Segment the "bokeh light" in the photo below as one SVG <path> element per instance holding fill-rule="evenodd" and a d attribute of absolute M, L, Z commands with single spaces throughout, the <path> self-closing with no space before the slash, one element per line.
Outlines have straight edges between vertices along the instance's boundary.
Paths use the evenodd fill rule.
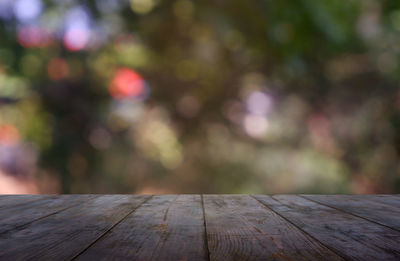
<path fill-rule="evenodd" d="M 113 78 L 109 88 L 110 93 L 113 98 L 117 99 L 121 99 L 131 97 L 136 98 L 140 97 L 145 94 L 145 82 L 139 74 L 133 70 L 129 68 L 119 68 L 116 72 Z"/>
<path fill-rule="evenodd" d="M 400 189 L 400 61 L 400 5 L 395 1 L 348 1 L 342 5 L 329 1 L 282 1 L 258 4 L 247 1 L 219 1 L 99 0 L 87 1 L 65 0 L 0 0 L 0 193 L 22 192 L 43 193 L 134 193 L 150 191 L 176 193 L 398 193 Z"/>
<path fill-rule="evenodd" d="M 68 64 L 64 59 L 60 58 L 53 58 L 49 63 L 47 68 L 49 77 L 53 80 L 60 80 L 68 76 L 69 72 L 69 68 Z"/>
<path fill-rule="evenodd" d="M 66 16 L 65 25 L 65 31 L 63 41 L 66 48 L 71 51 L 78 51 L 84 49 L 88 43 L 91 33 L 91 19 L 87 9 L 82 7 L 78 6 L 69 10 Z"/>
<path fill-rule="evenodd" d="M 145 14 L 149 12 L 153 9 L 156 4 L 156 1 L 158 0 L 130 0 L 130 4 L 133 11 L 139 14 Z"/>
<path fill-rule="evenodd" d="M 268 123 L 267 118 L 263 117 L 264 116 L 252 115 L 250 114 L 245 116 L 244 121 L 244 128 L 247 134 L 253 137 L 258 138 L 263 136 L 266 132 L 268 128 Z"/>
<path fill-rule="evenodd" d="M 22 23 L 31 22 L 35 19 L 38 18 L 42 11 L 43 5 L 42 1 L 40 0 L 16 0 L 14 4 L 14 13 L 16 18 Z"/>
<path fill-rule="evenodd" d="M 18 31 L 18 41 L 20 45 L 26 48 L 45 47 L 51 44 L 51 35 L 42 28 L 35 26 L 23 26 L 25 27 L 21 27 Z"/>
<path fill-rule="evenodd" d="M 10 124 L 3 124 L 1 125 L 0 126 L 0 144 L 6 146 L 14 146 L 18 144 L 20 140 L 20 134 L 18 129 L 14 126 Z"/>
<path fill-rule="evenodd" d="M 271 97 L 267 94 L 263 92 L 257 91 L 256 92 L 252 92 L 248 97 L 246 101 L 246 105 L 249 112 L 256 115 L 264 115 L 268 114 L 271 110 L 272 109 L 273 101 Z"/>
<path fill-rule="evenodd" d="M 89 34 L 87 30 L 79 29 L 68 29 L 64 36 L 64 44 L 67 49 L 71 51 L 78 51 L 82 49 L 87 45 L 89 38 Z"/>

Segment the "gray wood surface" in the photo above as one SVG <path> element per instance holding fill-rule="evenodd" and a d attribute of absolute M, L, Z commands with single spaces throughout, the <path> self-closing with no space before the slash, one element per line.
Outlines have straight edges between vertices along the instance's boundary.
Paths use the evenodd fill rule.
<path fill-rule="evenodd" d="M 378 223 L 384 225 L 388 226 L 399 231 L 400 231 L 400 208 L 395 207 L 372 200 L 364 196 L 360 196 L 356 197 L 348 195 L 302 195 L 306 198 L 317 202 L 358 216 Z"/>
<path fill-rule="evenodd" d="M 61 195 L 63 196 L 40 197 L 34 200 L 29 199 L 24 205 L 21 201 L 14 206 L 9 206 L 9 207 L 0 209 L 0 234 L 4 233 L 13 229 L 20 228 L 35 221 L 39 220 L 53 214 L 57 213 L 66 209 L 95 197 L 94 195 L 82 195 L 78 197 L 71 195 Z"/>
<path fill-rule="evenodd" d="M 0 198 L 0 210 L 3 209 L 7 209 L 11 207 L 15 207 L 19 205 L 23 205 L 32 202 L 45 198 L 46 198 L 50 197 L 47 195 L 1 195 Z"/>
<path fill-rule="evenodd" d="M 204 223 L 201 203 L 201 199 L 199 195 L 167 195 L 165 196 L 156 196 L 144 204 L 106 235 L 94 244 L 86 251 L 82 255 L 78 256 L 77 260 L 189 260 L 208 260 L 205 242 Z"/>
<path fill-rule="evenodd" d="M 400 195 L 392 195 L 383 194 L 379 195 L 348 195 L 351 196 L 351 200 L 354 200 L 360 198 L 385 204 L 391 207 L 392 208 L 396 208 L 394 207 L 400 208 Z"/>
<path fill-rule="evenodd" d="M 204 200 L 207 232 L 210 255 L 211 260 L 311 260 L 342 260 L 341 258 L 325 247 L 311 238 L 300 230 L 249 196 L 243 195 L 205 195 Z"/>
<path fill-rule="evenodd" d="M 105 233 L 123 218 L 143 202 L 148 197 L 140 196 L 134 196 L 114 195 L 112 196 L 99 196 L 78 205 L 35 222 L 14 231 L 7 232 L 0 235 L 0 260 L 68 260 L 84 249 L 99 237 Z"/>
<path fill-rule="evenodd" d="M 0 197 L 0 260 L 175 260 L 234 260 L 400 260 L 400 195 L 251 195 L 159 195 L 155 196 L 123 195 L 48 195 L 32 196 L 8 195 Z"/>
<path fill-rule="evenodd" d="M 273 197 L 260 195 L 254 197 L 298 227 L 331 249 L 350 260 L 400 260 L 400 233 L 395 230 L 366 220 L 358 217 L 317 203 L 295 195 L 278 195 Z"/>

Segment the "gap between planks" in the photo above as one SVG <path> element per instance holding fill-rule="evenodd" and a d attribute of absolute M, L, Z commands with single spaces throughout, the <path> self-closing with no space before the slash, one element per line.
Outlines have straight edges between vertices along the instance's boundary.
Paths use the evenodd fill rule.
<path fill-rule="evenodd" d="M 328 204 L 317 201 L 300 194 L 298 194 L 296 195 L 302 198 L 318 204 L 334 209 L 340 212 L 354 216 L 362 219 L 375 224 L 380 225 L 378 226 L 383 226 L 396 231 L 399 232 L 400 232 L 400 230 L 389 226 L 384 224 L 359 215 L 345 210 L 340 208 L 329 205 Z"/>
<path fill-rule="evenodd" d="M 273 212 L 282 218 L 287 222 L 294 226 L 296 228 L 301 232 L 306 235 L 310 237 L 317 242 L 337 255 L 345 260 L 349 261 L 351 260 L 347 258 L 339 252 L 332 248 L 328 246 L 316 238 L 311 234 L 305 231 L 285 217 L 262 202 L 252 195 L 248 195 L 255 200 L 264 207 Z M 272 197 L 273 196 L 268 195 L 266 196 L 268 196 L 274 200 L 277 200 Z"/>
<path fill-rule="evenodd" d="M 14 227 L 4 231 L 0 232 L 0 235 L 10 232 L 11 230 L 20 229 L 21 229 L 33 223 L 41 220 L 48 217 L 59 213 L 75 206 L 76 206 L 76 204 L 65 208 L 51 213 L 33 220 L 28 222 Z"/>
<path fill-rule="evenodd" d="M 204 228 L 204 244 L 205 244 L 207 260 L 210 261 L 210 254 L 208 242 L 208 237 L 207 230 L 206 219 L 205 212 L 204 201 L 203 194 L 200 195 L 201 199 L 201 203 L 203 216 Z"/>
<path fill-rule="evenodd" d="M 80 203 L 79 201 L 64 208 L 50 213 L 27 222 L 8 229 L 0 232 L 0 235 L 5 234 L 13 230 L 18 229 L 22 229 L 27 226 L 33 223 L 41 220 L 51 216 L 62 212 L 73 207 L 74 207 Z M 32 200 L 28 201 L 24 203 L 18 204 L 15 206 L 21 206 L 30 204 L 34 203 L 51 199 L 53 197 L 45 195 L 47 196 L 42 197 Z M 92 200 L 96 197 L 92 196 L 88 198 L 90 199 L 88 200 Z"/>
<path fill-rule="evenodd" d="M 127 214 L 117 222 L 113 225 L 96 239 L 92 242 L 85 248 L 80 252 L 71 258 L 70 261 L 75 260 L 87 250 L 102 238 L 108 233 L 115 227 L 128 217 L 130 215 L 136 211 L 141 206 L 152 198 L 154 197 L 154 195 L 150 195 L 149 197 L 144 200 Z"/>

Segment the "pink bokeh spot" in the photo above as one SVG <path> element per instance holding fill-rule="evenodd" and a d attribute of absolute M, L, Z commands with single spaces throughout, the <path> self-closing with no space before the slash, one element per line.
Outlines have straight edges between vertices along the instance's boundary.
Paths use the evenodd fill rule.
<path fill-rule="evenodd" d="M 48 46 L 51 42 L 51 38 L 50 34 L 41 28 L 40 27 L 32 26 L 25 26 L 18 30 L 17 38 L 20 45 L 26 48 L 44 47 Z"/>
<path fill-rule="evenodd" d="M 89 38 L 89 33 L 87 30 L 79 29 L 70 29 L 65 33 L 63 41 L 66 48 L 71 51 L 77 51 L 81 50 L 85 48 L 88 42 Z"/>
<path fill-rule="evenodd" d="M 116 99 L 120 99 L 130 97 L 137 97 L 143 94 L 145 88 L 143 79 L 138 73 L 133 70 L 129 68 L 120 68 L 116 72 L 110 85 L 109 90 L 112 97 Z"/>

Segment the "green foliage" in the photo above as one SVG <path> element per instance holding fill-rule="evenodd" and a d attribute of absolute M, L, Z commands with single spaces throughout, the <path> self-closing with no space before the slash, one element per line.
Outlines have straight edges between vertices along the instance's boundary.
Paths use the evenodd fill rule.
<path fill-rule="evenodd" d="M 16 17 L 2 18 L 0 25 L 0 97 L 8 101 L 0 104 L 0 125 L 15 125 L 21 136 L 21 144 L 29 142 L 35 145 L 40 158 L 36 173 L 47 172 L 61 181 L 61 192 L 210 192 L 214 193 L 355 192 L 399 192 L 400 112 L 399 74 L 400 8 L 398 1 L 354 0 L 342 2 L 323 0 L 244 1 L 189 1 L 123 0 L 100 4 L 96 1 L 45 1 L 41 15 L 30 25 L 46 28 L 51 39 L 37 45 L 19 39 L 23 26 Z M 144 78 L 143 97 L 116 98 L 111 86 L 120 68 L 129 68 Z M 66 14 L 77 6 L 81 10 L 76 21 L 88 14 L 91 40 L 79 48 L 66 40 Z M 259 100 L 250 101 L 251 94 L 256 94 Z M 271 109 L 264 104 L 271 100 Z M 78 34 L 71 39 L 80 39 Z"/>

